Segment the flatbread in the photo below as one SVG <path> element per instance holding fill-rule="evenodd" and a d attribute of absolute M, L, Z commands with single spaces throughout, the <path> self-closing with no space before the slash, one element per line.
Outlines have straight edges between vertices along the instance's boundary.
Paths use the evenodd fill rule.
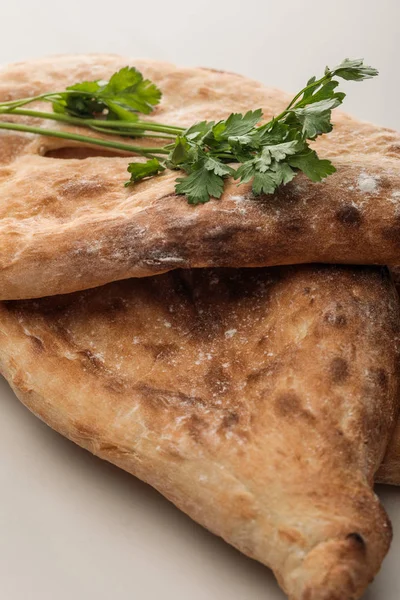
<path fill-rule="evenodd" d="M 388 448 L 383 461 L 376 476 L 376 480 L 381 483 L 396 485 L 400 485 L 400 417 L 397 426 L 388 446 Z M 395 268 L 393 271 L 394 280 L 399 294 L 400 294 L 400 268 Z"/>
<path fill-rule="evenodd" d="M 400 420 L 390 441 L 390 442 L 382 464 L 379 469 L 376 476 L 376 481 L 380 483 L 395 485 L 400 485 Z"/>
<path fill-rule="evenodd" d="M 151 484 L 191 517 L 251 557 L 271 567 L 291 600 L 357 599 L 378 570 L 391 542 L 391 525 L 372 488 L 374 475 L 383 457 L 399 409 L 399 302 L 386 269 L 320 266 L 266 269 L 173 271 L 153 278 L 127 280 L 72 295 L 0 304 L 0 369 L 24 404 L 50 426 L 83 447 Z"/>
<path fill-rule="evenodd" d="M 221 200 L 199 207 L 188 206 L 185 198 L 174 194 L 175 171 L 125 189 L 127 157 L 111 157 L 96 149 L 92 157 L 81 145 L 54 139 L 2 131 L 0 141 L 0 299 L 15 299 L 71 292 L 126 278 L 147 276 L 177 268 L 202 267 L 240 267 L 318 262 L 398 264 L 400 249 L 400 136 L 396 132 L 357 121 L 341 113 L 336 113 L 336 131 L 317 143 L 321 154 L 333 159 L 339 172 L 318 185 L 301 176 L 272 196 L 253 199 L 249 187 L 229 183 Z M 232 112 L 262 107 L 267 119 L 277 114 L 289 102 L 286 94 L 235 74 L 218 72 L 207 69 L 179 68 L 167 63 L 132 59 L 111 55 L 84 55 L 55 57 L 11 65 L 0 72 L 0 100 L 13 99 L 51 90 L 63 90 L 66 85 L 87 79 L 108 78 L 114 71 L 128 63 L 135 65 L 160 86 L 164 94 L 162 102 L 150 119 L 185 126 L 200 120 L 225 118 Z M 47 127 L 58 128 L 54 122 L 47 122 Z"/>

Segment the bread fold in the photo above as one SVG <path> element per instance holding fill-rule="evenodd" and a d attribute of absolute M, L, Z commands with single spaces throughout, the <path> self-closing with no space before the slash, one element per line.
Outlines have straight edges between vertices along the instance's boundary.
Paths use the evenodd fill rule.
<path fill-rule="evenodd" d="M 156 277 L 126 280 L 75 294 L 25 301 L 12 301 L 0 303 L 0 369 L 24 404 L 46 423 L 76 443 L 149 483 L 195 520 L 249 556 L 272 568 L 279 582 L 291 600 L 351 600 L 358 599 L 379 568 L 391 542 L 391 525 L 371 486 L 384 454 L 398 416 L 400 398 L 399 379 L 399 300 L 387 270 L 370 267 L 299 266 L 266 269 L 173 271 Z"/>
<path fill-rule="evenodd" d="M 253 197 L 249 186 L 228 181 L 222 198 L 201 206 L 190 206 L 184 197 L 175 195 L 175 180 L 179 172 L 166 171 L 163 175 L 126 188 L 127 167 L 133 156 L 108 156 L 106 151 L 76 142 L 6 131 L 1 132 L 0 161 L 0 299 L 23 299 L 72 292 L 131 277 L 149 276 L 178 268 L 217 267 L 251 267 L 306 263 L 310 262 L 396 265 L 400 260 L 400 135 L 394 131 L 357 121 L 342 113 L 334 111 L 334 132 L 317 140 L 315 147 L 322 157 L 331 158 L 338 172 L 317 185 L 301 175 L 273 195 Z M 202 120 L 224 119 L 232 112 L 241 112 L 262 107 L 265 121 L 278 114 L 290 101 L 287 94 L 235 74 L 216 72 L 207 69 L 179 68 L 167 63 L 132 59 L 109 55 L 55 57 L 11 65 L 0 72 L 0 102 L 50 91 L 62 91 L 68 85 L 85 80 L 108 79 L 112 73 L 127 64 L 135 65 L 163 91 L 163 101 L 147 119 L 185 127 Z M 31 118 L 5 115 L 5 118 L 81 134 L 82 128 Z M 162 144 L 162 140 L 138 138 L 135 145 Z"/>

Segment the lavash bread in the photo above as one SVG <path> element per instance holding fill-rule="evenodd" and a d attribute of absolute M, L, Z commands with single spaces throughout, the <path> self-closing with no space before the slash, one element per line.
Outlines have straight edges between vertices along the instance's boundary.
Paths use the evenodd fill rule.
<path fill-rule="evenodd" d="M 394 433 L 390 441 L 382 464 L 376 476 L 376 480 L 382 483 L 396 485 L 400 485 L 400 418 Z M 397 288 L 398 293 L 400 294 L 400 268 L 394 268 L 392 271 L 393 278 Z"/>
<path fill-rule="evenodd" d="M 251 557 L 271 567 L 291 600 L 353 600 L 359 597 L 378 570 L 391 542 L 391 526 L 371 486 L 397 418 L 400 399 L 399 378 L 399 308 L 397 294 L 385 269 L 320 266 L 266 269 L 173 271 L 156 277 L 126 280 L 77 294 L 27 301 L 13 301 L 0 303 L 0 369 L 24 404 L 50 426 L 83 447 L 151 484 L 191 517 Z"/>
<path fill-rule="evenodd" d="M 0 299 L 18 299 L 71 292 L 134 276 L 141 277 L 185 267 L 234 267 L 323 262 L 373 264 L 395 264 L 399 262 L 400 242 L 399 204 L 400 200 L 400 136 L 396 132 L 357 121 L 335 111 L 335 131 L 315 143 L 321 155 L 332 158 L 339 172 L 318 185 L 300 175 L 289 185 L 280 189 L 276 194 L 253 199 L 249 187 L 228 183 L 222 199 L 199 207 L 189 206 L 184 197 L 174 195 L 174 182 L 178 172 L 170 172 L 128 188 L 123 185 L 127 178 L 126 168 L 132 157 L 107 157 L 102 149 L 88 152 L 78 143 L 2 130 L 0 136 Z M 231 113 L 262 107 L 266 120 L 280 112 L 290 99 L 287 94 L 234 74 L 217 72 L 207 69 L 179 68 L 167 63 L 109 55 L 89 55 L 52 57 L 8 66 L 0 72 L 0 102 L 49 91 L 62 91 L 69 84 L 89 79 L 106 79 L 121 66 L 134 65 L 158 84 L 163 93 L 162 103 L 148 119 L 185 126 L 204 119 L 215 120 L 227 117 Z M 3 119 L 40 124 L 53 129 L 60 128 L 82 133 L 82 129 L 33 119 L 6 115 Z M 146 144 L 150 141 L 136 140 L 136 144 Z M 85 159 L 71 158 L 75 154 Z"/>
<path fill-rule="evenodd" d="M 376 475 L 376 482 L 394 485 L 400 485 L 400 420 L 390 441 L 383 461 Z"/>

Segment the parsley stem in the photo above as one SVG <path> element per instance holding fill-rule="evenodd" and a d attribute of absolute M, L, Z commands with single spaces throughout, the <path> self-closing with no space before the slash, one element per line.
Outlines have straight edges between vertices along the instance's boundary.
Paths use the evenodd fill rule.
<path fill-rule="evenodd" d="M 5 107 L 6 111 L 10 110 L 10 109 L 25 105 L 36 101 L 45 100 L 46 98 L 49 94 L 43 94 L 37 96 L 11 101 L 1 102 L 0 105 L 0 112 L 4 112 L 1 109 Z"/>
<path fill-rule="evenodd" d="M 183 128 L 144 121 L 136 121 L 130 122 L 114 120 L 110 121 L 98 119 L 85 119 L 64 114 L 59 113 L 47 112 L 26 109 L 12 108 L 3 111 L 0 103 L 0 114 L 11 114 L 23 116 L 27 116 L 62 122 L 84 127 L 84 126 L 95 127 L 100 126 L 105 129 L 107 128 L 116 129 L 128 129 L 146 131 L 153 131 L 162 133 L 166 133 L 170 136 L 174 136 L 178 135 L 184 130 Z M 158 137 L 165 137 L 163 136 L 155 136 Z"/>
<path fill-rule="evenodd" d="M 305 87 L 299 92 L 293 98 L 285 109 L 285 110 L 265 124 L 261 127 L 266 128 L 274 122 L 279 120 L 286 116 L 286 115 L 290 110 L 295 103 L 304 93 L 310 89 L 322 84 L 326 81 L 330 80 L 334 74 L 334 72 L 329 71 L 321 78 L 311 83 Z"/>
<path fill-rule="evenodd" d="M 131 137 L 150 138 L 171 140 L 175 140 L 176 136 L 175 135 L 156 133 L 152 134 L 140 131 L 136 132 L 132 130 L 131 132 L 127 131 L 121 131 L 117 129 L 105 128 L 102 125 L 100 120 L 100 125 L 96 126 L 93 125 L 89 127 L 93 130 L 98 131 L 104 134 L 113 135 L 124 137 Z"/>
<path fill-rule="evenodd" d="M 309 89 L 319 85 L 325 81 L 331 78 L 331 72 L 320 79 L 310 84 L 304 88 L 297 94 L 293 98 L 285 109 L 278 115 L 262 126 L 263 129 L 267 129 L 269 125 L 285 117 L 297 100 Z"/>
<path fill-rule="evenodd" d="M 150 154 L 168 154 L 169 152 L 163 148 L 150 148 L 130 145 L 118 142 L 87 136 L 61 131 L 50 130 L 38 127 L 6 122 L 0 122 L 0 129 L 12 130 L 36 134 L 87 143 L 91 144 L 115 149 L 146 156 Z"/>
<path fill-rule="evenodd" d="M 51 92 L 38 95 L 21 99 L 8 101 L 4 102 L 0 102 L 0 110 L 2 107 L 12 109 L 10 108 L 22 106 L 35 102 L 42 101 L 54 102 L 52 101 L 57 98 L 59 99 L 62 93 L 58 92 Z M 81 90 L 68 90 L 68 94 L 73 95 L 81 96 L 82 95 L 89 96 L 93 96 L 93 93 Z"/>
<path fill-rule="evenodd" d="M 123 129 L 144 130 L 155 131 L 169 133 L 174 135 L 178 135 L 185 130 L 183 128 L 144 121 L 135 121 L 131 122 L 123 121 L 103 120 L 105 121 L 100 121 L 102 127 L 120 128 Z M 90 126 L 93 125 L 99 125 L 99 119 L 87 119 L 83 121 Z"/>
<path fill-rule="evenodd" d="M 325 80 L 329 80 L 332 76 L 332 75 L 329 71 L 328 73 L 318 80 L 311 83 L 305 87 L 297 94 L 296 94 L 287 107 L 284 112 L 286 113 L 293 105 L 305 92 L 314 87 L 316 87 L 321 84 L 325 82 Z"/>

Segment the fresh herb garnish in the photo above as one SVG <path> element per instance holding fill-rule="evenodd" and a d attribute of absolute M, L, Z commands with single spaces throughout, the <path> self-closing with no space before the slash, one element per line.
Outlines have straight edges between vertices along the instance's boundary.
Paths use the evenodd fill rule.
<path fill-rule="evenodd" d="M 137 113 L 149 114 L 159 102 L 161 97 L 161 92 L 153 82 L 144 79 L 141 73 L 133 67 L 125 67 L 114 74 L 108 82 L 94 81 L 80 83 L 67 87 L 66 91 L 50 99 L 55 112 L 67 114 L 82 118 L 95 118 L 99 115 L 105 115 L 108 120 L 134 121 L 138 119 Z"/>
<path fill-rule="evenodd" d="M 364 65 L 363 60 L 346 59 L 332 70 L 327 67 L 321 79 L 311 78 L 306 85 L 292 100 L 284 111 L 265 124 L 258 126 L 262 118 L 261 109 L 241 114 L 232 114 L 225 120 L 217 122 L 199 122 L 184 130 L 183 128 L 140 120 L 137 113 L 149 114 L 160 100 L 161 92 L 151 81 L 145 79 L 135 68 L 126 67 L 114 74 L 108 82 L 95 81 L 79 83 L 69 87 L 64 92 L 50 93 L 15 101 L 0 103 L 0 114 L 28 115 L 82 126 L 109 134 L 133 137 L 152 137 L 169 139 L 169 143 L 161 147 L 150 148 L 135 146 L 121 142 L 70 133 L 66 131 L 55 131 L 20 124 L 0 122 L 0 129 L 13 129 L 80 141 L 135 153 L 148 158 L 147 162 L 130 163 L 128 169 L 131 177 L 126 185 L 157 175 L 166 168 L 182 170 L 186 175 L 177 178 L 176 193 L 186 195 L 190 204 L 207 203 L 211 197 L 220 198 L 224 188 L 224 180 L 229 176 L 242 183 L 251 181 L 254 195 L 274 193 L 278 186 L 288 184 L 300 170 L 315 183 L 335 172 L 335 168 L 329 160 L 319 158 L 316 152 L 310 148 L 309 142 L 332 130 L 331 115 L 333 109 L 342 104 L 345 94 L 337 90 L 339 83 L 334 77 L 358 82 L 378 75 L 377 69 Z M 54 112 L 49 113 L 22 108 L 28 104 L 37 100 L 51 102 Z"/>

